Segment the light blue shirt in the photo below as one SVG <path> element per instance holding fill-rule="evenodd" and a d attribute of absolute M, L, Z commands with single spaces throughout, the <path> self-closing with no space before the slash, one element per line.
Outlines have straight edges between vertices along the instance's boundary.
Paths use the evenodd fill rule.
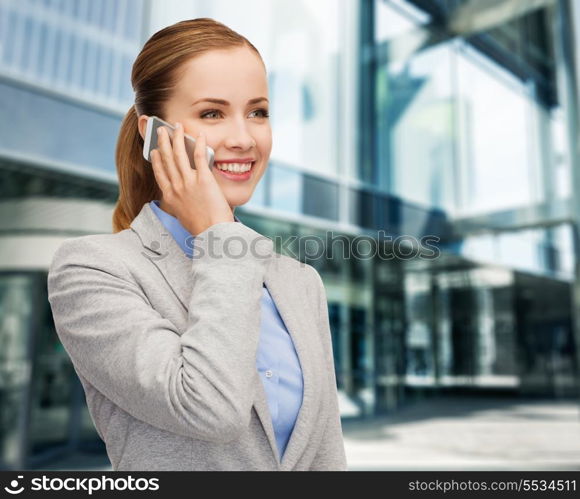
<path fill-rule="evenodd" d="M 302 373 L 298 357 L 291 338 L 268 290 L 264 283 L 262 290 L 261 307 L 261 325 L 257 357 L 257 369 L 262 380 L 267 398 L 278 448 L 281 460 L 295 424 L 302 401 L 303 393 L 303 382 Z M 158 200 L 153 200 L 149 204 L 160 220 L 187 256 L 192 259 L 194 237 L 177 219 L 160 208 Z M 238 217 L 234 215 L 234 221 L 241 223 Z"/>

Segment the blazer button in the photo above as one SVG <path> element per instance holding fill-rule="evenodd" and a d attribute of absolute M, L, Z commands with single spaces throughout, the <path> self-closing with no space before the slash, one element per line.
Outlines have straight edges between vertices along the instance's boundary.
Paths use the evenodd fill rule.
<path fill-rule="evenodd" d="M 265 371 L 266 378 L 267 376 L 268 378 L 272 377 L 272 373 L 273 374 L 271 370 L 269 370 Z"/>

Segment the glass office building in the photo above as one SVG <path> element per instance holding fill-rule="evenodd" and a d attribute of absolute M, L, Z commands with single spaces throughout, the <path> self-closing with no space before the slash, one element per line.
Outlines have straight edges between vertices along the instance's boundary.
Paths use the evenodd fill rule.
<path fill-rule="evenodd" d="M 75 449 L 104 451 L 85 406 L 83 390 L 56 335 L 46 295 L 46 274 L 53 252 L 68 237 L 111 231 L 111 216 L 117 193 L 114 152 L 120 121 L 134 100 L 129 77 L 134 57 L 151 34 L 172 23 L 188 18 L 213 17 L 246 36 L 260 51 L 268 69 L 273 146 L 270 165 L 250 203 L 238 209 L 245 224 L 278 240 L 299 236 L 279 250 L 317 267 L 326 286 L 342 417 L 366 417 L 395 410 L 415 398 L 450 391 L 564 398 L 578 395 L 578 336 L 574 333 L 576 284 L 574 230 L 578 167 L 577 137 L 580 12 L 574 1 L 372 0 L 232 1 L 45 0 L 4 1 L 0 3 L 0 437 L 0 468 L 23 469 Z"/>

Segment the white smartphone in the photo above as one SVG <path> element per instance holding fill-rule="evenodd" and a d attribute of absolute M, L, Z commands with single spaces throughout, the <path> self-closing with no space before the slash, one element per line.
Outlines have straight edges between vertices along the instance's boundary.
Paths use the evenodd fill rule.
<path fill-rule="evenodd" d="M 145 135 L 143 153 L 144 158 L 151 163 L 151 157 L 150 155 L 152 150 L 158 148 L 158 140 L 157 129 L 162 126 L 165 126 L 172 141 L 175 127 L 164 121 L 156 116 L 150 116 L 147 121 L 147 125 Z M 195 169 L 194 157 L 195 143 L 195 139 L 184 133 L 186 151 L 191 167 Z M 210 170 L 213 166 L 214 158 L 214 151 L 210 146 L 206 146 L 206 157 Z"/>

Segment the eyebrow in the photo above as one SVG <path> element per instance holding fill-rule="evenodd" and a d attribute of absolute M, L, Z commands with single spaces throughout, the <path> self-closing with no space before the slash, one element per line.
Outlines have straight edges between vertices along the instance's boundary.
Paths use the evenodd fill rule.
<path fill-rule="evenodd" d="M 225 106 L 229 106 L 230 104 L 228 101 L 220 99 L 214 98 L 203 98 L 196 101 L 192 104 L 192 106 L 198 103 L 203 102 L 209 102 L 222 105 Z M 259 102 L 264 101 L 269 102 L 267 98 L 263 97 L 256 97 L 258 98 L 249 99 L 248 104 L 255 104 Z"/>

